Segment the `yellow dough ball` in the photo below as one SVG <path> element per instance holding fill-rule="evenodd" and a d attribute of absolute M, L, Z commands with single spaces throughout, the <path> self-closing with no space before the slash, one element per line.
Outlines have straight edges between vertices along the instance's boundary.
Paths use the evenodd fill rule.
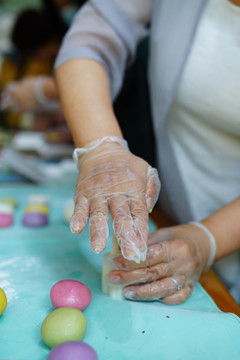
<path fill-rule="evenodd" d="M 31 204 L 27 206 L 26 207 L 24 212 L 27 213 L 38 212 L 48 215 L 49 213 L 49 207 L 47 205 L 37 204 Z"/>
<path fill-rule="evenodd" d="M 3 289 L 0 288 L 0 315 L 5 311 L 7 304 L 7 298 L 3 290 Z"/>

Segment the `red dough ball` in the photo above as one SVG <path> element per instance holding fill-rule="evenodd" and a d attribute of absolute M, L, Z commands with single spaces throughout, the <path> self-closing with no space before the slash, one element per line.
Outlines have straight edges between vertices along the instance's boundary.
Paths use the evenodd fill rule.
<path fill-rule="evenodd" d="M 61 280 L 54 285 L 51 289 L 50 296 L 54 309 L 65 307 L 72 307 L 82 311 L 90 304 L 92 297 L 91 293 L 87 286 L 80 282 L 75 280 Z"/>

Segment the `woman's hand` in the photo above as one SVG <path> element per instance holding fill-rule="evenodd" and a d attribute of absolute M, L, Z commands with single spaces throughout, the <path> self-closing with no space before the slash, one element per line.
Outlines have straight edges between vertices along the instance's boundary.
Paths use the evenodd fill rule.
<path fill-rule="evenodd" d="M 176 226 L 159 230 L 150 235 L 148 242 L 148 248 L 146 260 L 138 265 L 132 261 L 128 261 L 121 256 L 114 258 L 114 264 L 118 270 L 114 270 L 110 273 L 109 278 L 110 283 L 126 285 L 123 292 L 126 298 L 134 300 L 158 300 L 168 304 L 178 304 L 183 302 L 189 297 L 201 275 L 211 264 L 216 253 L 214 239 L 206 228 L 202 227 L 195 223 Z"/>
<path fill-rule="evenodd" d="M 2 110 L 20 111 L 35 108 L 37 105 L 33 90 L 33 78 L 28 78 L 30 79 L 25 79 L 21 81 L 13 81 L 6 85 L 2 92 L 1 97 L 1 101 L 0 105 Z"/>
<path fill-rule="evenodd" d="M 125 140 L 115 137 L 107 137 L 90 144 L 83 149 L 83 154 L 78 157 L 79 175 L 77 182 L 75 196 L 75 209 L 70 224 L 72 232 L 79 233 L 83 230 L 89 217 L 90 240 L 90 244 L 93 250 L 97 253 L 102 252 L 106 247 L 108 236 L 108 223 L 109 217 L 108 212 L 110 208 L 112 218 L 114 231 L 124 257 L 130 260 L 137 262 L 145 260 L 147 252 L 148 228 L 148 214 L 152 209 L 159 195 L 160 185 L 157 172 L 145 161 L 131 153 L 128 148 Z"/>
<path fill-rule="evenodd" d="M 22 79 L 18 81 L 13 81 L 6 85 L 1 94 L 0 105 L 1 110 L 20 111 L 53 111 L 60 110 L 60 104 L 58 100 L 52 98 L 48 98 L 44 92 L 43 87 L 48 87 L 53 93 L 55 86 L 52 77 L 48 76 L 37 76 L 35 77 L 27 77 Z"/>

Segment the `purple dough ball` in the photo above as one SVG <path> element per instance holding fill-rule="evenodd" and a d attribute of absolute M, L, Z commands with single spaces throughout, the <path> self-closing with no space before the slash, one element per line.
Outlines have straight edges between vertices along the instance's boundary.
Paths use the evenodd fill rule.
<path fill-rule="evenodd" d="M 47 215 L 39 212 L 33 212 L 29 213 L 25 213 L 22 221 L 25 226 L 32 227 L 44 226 L 48 224 L 48 219 Z"/>
<path fill-rule="evenodd" d="M 89 345 L 88 344 L 81 341 L 70 341 L 58 345 L 53 348 L 50 353 L 47 359 L 48 360 L 97 360 L 98 358 L 96 353 L 94 349 Z"/>

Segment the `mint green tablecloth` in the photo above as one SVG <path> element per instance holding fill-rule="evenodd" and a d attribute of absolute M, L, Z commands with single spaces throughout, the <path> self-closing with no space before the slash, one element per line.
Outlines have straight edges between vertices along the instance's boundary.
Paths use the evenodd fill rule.
<path fill-rule="evenodd" d="M 101 292 L 101 268 L 102 256 L 93 254 L 88 245 L 88 229 L 81 235 L 73 235 L 62 219 L 62 213 L 66 202 L 72 195 L 72 189 L 53 187 L 40 187 L 26 186 L 0 188 L 0 197 L 13 196 L 17 199 L 19 205 L 15 213 L 15 221 L 12 227 L 0 230 L 0 285 L 6 292 L 8 299 L 7 309 L 0 318 L 0 359 L 21 360 L 45 360 L 50 350 L 42 342 L 40 335 L 40 327 L 45 317 L 53 310 L 49 295 L 52 285 L 62 279 L 75 279 L 87 284 L 93 295 L 92 304 L 84 311 L 88 322 L 87 333 L 84 340 L 96 349 L 100 360 L 203 360 L 240 359 L 240 322 L 237 316 L 221 312 L 199 284 L 192 297 L 182 305 L 168 306 L 155 302 L 116 301 Z M 36 193 L 42 193 L 49 196 L 51 209 L 50 216 L 50 224 L 46 227 L 37 230 L 23 227 L 21 221 L 27 196 Z M 150 230 L 154 231 L 154 225 L 150 222 Z"/>

